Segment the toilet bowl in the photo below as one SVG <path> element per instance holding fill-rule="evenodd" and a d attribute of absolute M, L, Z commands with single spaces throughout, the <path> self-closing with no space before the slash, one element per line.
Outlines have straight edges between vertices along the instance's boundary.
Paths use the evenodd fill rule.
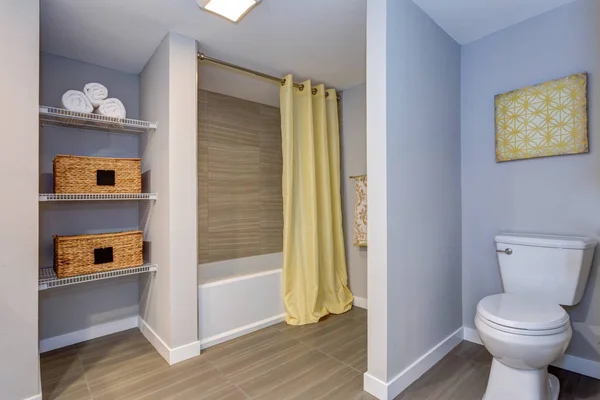
<path fill-rule="evenodd" d="M 497 255 L 501 278 L 505 293 L 486 297 L 479 302 L 475 318 L 475 326 L 484 345 L 493 357 L 492 365 L 484 400 L 557 400 L 559 391 L 559 380 L 547 372 L 547 367 L 564 353 L 570 341 L 572 334 L 569 317 L 561 305 L 574 306 L 581 301 L 589 276 L 597 240 L 589 237 L 528 233 L 513 233 L 505 232 L 495 237 Z"/>
<path fill-rule="evenodd" d="M 499 294 L 484 298 L 479 302 L 475 319 L 475 326 L 484 345 L 494 358 L 484 400 L 558 400 L 559 384 L 558 379 L 547 372 L 547 367 L 564 353 L 570 341 L 572 333 L 568 315 L 563 308 L 556 304 L 533 296 L 509 294 Z"/>

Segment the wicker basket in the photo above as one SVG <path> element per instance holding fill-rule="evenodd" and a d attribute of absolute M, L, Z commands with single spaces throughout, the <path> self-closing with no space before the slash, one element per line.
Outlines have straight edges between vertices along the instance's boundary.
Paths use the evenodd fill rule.
<path fill-rule="evenodd" d="M 143 235 L 141 231 L 130 231 L 115 233 L 79 235 L 71 236 L 54 236 L 54 269 L 58 277 L 62 278 L 95 273 L 111 270 L 143 265 L 142 249 L 143 245 Z"/>
<path fill-rule="evenodd" d="M 60 194 L 99 193 L 141 193 L 141 159 L 86 157 L 63 155 L 57 155 L 54 160 L 54 192 Z"/>

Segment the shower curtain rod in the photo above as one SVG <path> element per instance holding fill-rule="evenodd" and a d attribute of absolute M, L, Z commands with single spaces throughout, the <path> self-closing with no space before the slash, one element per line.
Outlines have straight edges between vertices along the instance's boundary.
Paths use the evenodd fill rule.
<path fill-rule="evenodd" d="M 207 61 L 224 66 L 230 68 L 239 70 L 271 81 L 278 82 L 283 86 L 287 79 L 277 77 L 253 70 L 240 66 L 224 61 L 210 57 L 198 51 L 197 56 L 200 61 Z M 302 91 L 305 85 L 293 82 L 293 86 L 297 88 Z M 311 93 L 316 94 L 317 93 L 317 89 L 313 88 Z M 341 99 L 340 96 L 336 96 L 338 101 Z M 325 92 L 327 98 L 330 94 Z"/>

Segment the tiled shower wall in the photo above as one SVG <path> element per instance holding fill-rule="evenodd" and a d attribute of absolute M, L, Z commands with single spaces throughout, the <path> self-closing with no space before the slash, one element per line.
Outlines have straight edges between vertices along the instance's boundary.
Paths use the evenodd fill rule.
<path fill-rule="evenodd" d="M 198 134 L 198 200 L 199 206 L 198 219 L 198 258 L 200 264 L 257 255 L 282 252 L 283 215 L 281 186 L 282 158 L 280 118 L 279 108 L 269 106 L 211 92 L 200 90 L 198 98 L 199 115 Z"/>

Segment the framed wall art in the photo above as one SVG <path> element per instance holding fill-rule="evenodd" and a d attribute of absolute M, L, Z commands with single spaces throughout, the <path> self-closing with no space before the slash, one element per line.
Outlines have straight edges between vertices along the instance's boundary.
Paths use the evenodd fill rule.
<path fill-rule="evenodd" d="M 572 154 L 585 153 L 589 152 L 588 137 L 587 73 L 582 73 L 502 94 L 495 96 L 495 126 L 496 162 L 502 162 L 516 160 Z"/>

